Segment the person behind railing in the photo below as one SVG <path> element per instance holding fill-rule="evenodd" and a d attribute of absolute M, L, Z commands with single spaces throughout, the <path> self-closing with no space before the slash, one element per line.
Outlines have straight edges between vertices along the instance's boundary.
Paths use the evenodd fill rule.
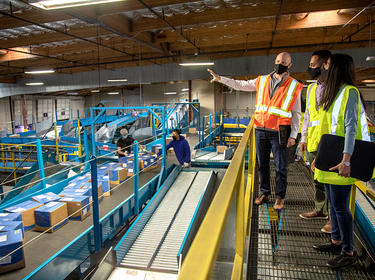
<path fill-rule="evenodd" d="M 301 151 L 302 157 L 307 150 L 308 152 L 308 158 L 310 163 L 314 161 L 317 151 L 317 147 L 320 139 L 317 127 L 319 119 L 319 115 L 318 113 L 323 94 L 325 87 L 324 80 L 327 76 L 328 70 L 328 60 L 332 55 L 330 51 L 326 50 L 320 50 L 314 52 L 311 57 L 308 69 L 311 79 L 316 80 L 316 81 L 308 86 L 306 96 L 306 108 L 301 133 L 302 137 L 301 142 Z M 328 201 L 325 192 L 324 185 L 315 180 L 314 179 L 315 190 L 314 203 L 315 205 L 314 210 L 298 215 L 302 218 L 307 220 L 318 219 L 327 219 L 329 214 L 328 207 Z M 332 226 L 330 220 L 321 229 L 322 232 L 331 233 Z"/>
<path fill-rule="evenodd" d="M 191 157 L 190 147 L 188 142 L 182 134 L 181 136 L 181 130 L 179 129 L 174 129 L 172 133 L 172 137 L 173 139 L 166 147 L 166 151 L 167 151 L 171 148 L 173 148 L 177 159 L 179 163 L 182 167 L 190 167 Z M 160 156 L 162 152 L 162 150 L 158 151 L 158 156 Z"/>
<path fill-rule="evenodd" d="M 117 147 L 117 151 L 119 158 L 129 155 L 131 152 L 131 146 L 134 142 L 135 141 L 134 138 L 133 139 L 129 133 L 128 135 L 128 130 L 124 128 L 120 130 L 121 138 L 117 141 L 116 145 Z"/>
<path fill-rule="evenodd" d="M 317 129 L 320 137 L 325 134 L 330 134 L 345 137 L 344 148 L 342 152 L 342 161 L 337 165 L 329 169 L 332 172 L 322 171 L 315 167 L 315 160 L 312 164 L 312 169 L 314 172 L 314 178 L 325 186 L 326 193 L 330 204 L 330 211 L 332 226 L 331 238 L 328 243 L 318 244 L 313 246 L 316 250 L 324 252 L 341 253 L 341 254 L 327 262 L 327 266 L 335 269 L 353 265 L 357 260 L 357 255 L 354 250 L 353 241 L 353 218 L 349 207 L 351 187 L 357 179 L 350 177 L 351 173 L 351 167 L 350 162 L 352 153 L 353 153 L 356 139 L 370 141 L 368 127 L 366 121 L 364 102 L 360 92 L 355 86 L 355 76 L 353 60 L 351 56 L 344 54 L 334 54 L 328 62 L 329 67 L 325 88 L 321 102 L 319 112 L 319 123 Z"/>
<path fill-rule="evenodd" d="M 294 146 L 300 126 L 301 106 L 300 94 L 303 88 L 302 84 L 290 76 L 289 72 L 292 62 L 290 54 L 285 52 L 278 54 L 275 60 L 275 68 L 270 74 L 258 76 L 255 80 L 235 80 L 217 75 L 212 70 L 208 69 L 213 78 L 211 82 L 217 81 L 237 90 L 246 91 L 256 91 L 256 105 L 254 115 L 255 137 L 257 158 L 259 166 L 260 184 L 260 196 L 254 201 L 257 206 L 268 201 L 270 193 L 270 153 L 272 149 L 276 167 L 276 186 L 275 190 L 276 200 L 274 206 L 274 210 L 281 210 L 284 206 L 284 201 L 287 185 L 287 147 Z M 290 135 L 287 134 L 289 129 Z"/>

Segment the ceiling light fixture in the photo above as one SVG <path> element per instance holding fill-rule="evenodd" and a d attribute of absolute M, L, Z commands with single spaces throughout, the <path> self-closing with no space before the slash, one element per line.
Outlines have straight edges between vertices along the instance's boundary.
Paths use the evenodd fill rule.
<path fill-rule="evenodd" d="M 101 91 L 99 89 L 95 89 L 90 91 L 93 93 L 99 93 Z"/>
<path fill-rule="evenodd" d="M 108 79 L 108 82 L 126 82 L 129 80 L 125 79 Z"/>
<path fill-rule="evenodd" d="M 76 96 L 80 94 L 77 92 L 68 92 L 67 95 L 74 96 Z"/>
<path fill-rule="evenodd" d="M 214 65 L 214 62 L 187 62 L 185 63 L 181 63 L 178 65 L 183 66 L 210 66 Z"/>
<path fill-rule="evenodd" d="M 184 92 L 186 91 L 189 91 L 189 88 L 184 88 L 182 89 L 180 90 Z"/>
<path fill-rule="evenodd" d="M 176 92 L 166 92 L 163 94 L 168 95 L 174 95 L 178 93 Z"/>
<path fill-rule="evenodd" d="M 366 59 L 366 61 L 375 61 L 375 56 L 367 56 Z"/>
<path fill-rule="evenodd" d="M 369 80 L 362 80 L 362 83 L 375 83 L 375 80 L 367 79 Z"/>
<path fill-rule="evenodd" d="M 30 86 L 37 86 L 44 85 L 44 83 L 42 82 L 32 82 L 28 83 L 25 83 L 25 85 Z"/>
<path fill-rule="evenodd" d="M 114 2 L 125 1 L 123 0 L 30 0 L 30 4 L 35 6 L 46 10 L 59 9 L 74 7 L 89 5 L 92 5 L 104 3 Z"/>
<path fill-rule="evenodd" d="M 375 84 L 365 84 L 366 87 L 375 87 Z"/>
<path fill-rule="evenodd" d="M 109 92 L 106 94 L 111 95 L 117 95 L 120 93 L 118 92 Z"/>
<path fill-rule="evenodd" d="M 53 73 L 56 71 L 52 69 L 46 69 L 44 70 L 27 70 L 23 73 L 28 74 L 46 74 Z"/>

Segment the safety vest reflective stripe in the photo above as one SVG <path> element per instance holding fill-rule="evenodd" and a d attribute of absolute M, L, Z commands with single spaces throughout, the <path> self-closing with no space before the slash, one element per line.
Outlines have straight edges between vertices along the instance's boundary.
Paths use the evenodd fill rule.
<path fill-rule="evenodd" d="M 292 114 L 291 112 L 287 112 L 283 110 L 273 107 L 270 107 L 268 111 L 271 115 L 272 114 L 280 116 L 287 118 L 292 118 Z"/>
<path fill-rule="evenodd" d="M 267 106 L 257 106 L 255 107 L 256 111 L 262 111 L 266 112 L 267 110 Z"/>
<path fill-rule="evenodd" d="M 261 76 L 259 86 L 258 92 L 258 96 L 257 103 L 255 104 L 259 105 L 261 104 L 264 91 L 265 84 L 266 82 L 267 76 Z"/>
<path fill-rule="evenodd" d="M 293 94 L 297 86 L 298 83 L 294 78 L 290 84 L 289 88 L 287 92 L 286 98 L 284 100 L 282 107 L 283 110 L 287 110 L 290 104 L 291 100 L 293 96 Z"/>
<path fill-rule="evenodd" d="M 306 108 L 310 108 L 310 95 L 312 90 L 314 86 L 312 85 L 308 87 L 308 91 L 306 97 Z"/>
<path fill-rule="evenodd" d="M 316 127 L 319 123 L 319 121 L 311 121 L 310 123 L 309 121 L 308 127 Z"/>
<path fill-rule="evenodd" d="M 343 99 L 346 88 L 347 87 L 343 87 L 343 88 L 339 94 L 339 95 L 334 105 L 332 113 L 331 126 L 331 133 L 332 135 L 336 135 L 337 124 Z"/>
<path fill-rule="evenodd" d="M 361 101 L 360 100 L 361 104 L 360 121 L 361 125 L 362 135 L 362 140 L 371 142 L 371 139 L 369 133 L 367 122 L 366 114 L 364 108 L 364 107 Z"/>

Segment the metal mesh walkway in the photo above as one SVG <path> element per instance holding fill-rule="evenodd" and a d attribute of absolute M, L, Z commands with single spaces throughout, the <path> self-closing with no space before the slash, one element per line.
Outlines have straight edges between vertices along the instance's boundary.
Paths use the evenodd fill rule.
<path fill-rule="evenodd" d="M 320 253 L 313 249 L 311 245 L 323 242 L 327 242 L 330 236 L 319 231 L 327 220 L 302 220 L 298 214 L 313 210 L 314 187 L 309 170 L 301 163 L 295 163 L 289 165 L 288 176 L 288 186 L 284 209 L 279 213 L 273 210 L 275 178 L 273 169 L 271 172 L 271 182 L 272 194 L 269 204 L 254 207 L 252 219 L 251 245 L 249 250 L 248 269 L 248 279 L 363 279 L 375 279 L 375 273 L 366 270 L 360 259 L 356 265 L 346 269 L 336 271 L 331 269 L 326 266 L 327 260 L 335 256 L 328 253 Z"/>

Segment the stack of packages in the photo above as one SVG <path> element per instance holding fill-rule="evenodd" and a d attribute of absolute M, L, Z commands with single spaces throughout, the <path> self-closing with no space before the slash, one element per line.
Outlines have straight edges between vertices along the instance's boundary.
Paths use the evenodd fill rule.
<path fill-rule="evenodd" d="M 69 219 L 74 220 L 83 220 L 91 214 L 91 210 L 90 203 L 92 195 L 91 174 L 87 172 L 84 176 L 80 176 L 70 181 L 70 182 L 59 194 L 60 198 L 59 202 L 66 203 Z M 102 185 L 98 183 L 98 196 L 101 200 L 103 192 L 102 189 Z"/>
<path fill-rule="evenodd" d="M 23 248 L 20 248 L 23 245 L 24 231 L 22 219 L 22 213 L 18 212 L 11 213 L 0 213 L 0 273 L 2 273 L 25 267 L 25 263 L 24 254 Z M 15 251 L 18 247 L 20 250 Z"/>
<path fill-rule="evenodd" d="M 20 247 L 23 245 L 24 231 L 32 229 L 39 231 L 43 231 L 47 230 L 51 233 L 66 224 L 68 214 L 66 208 L 66 204 L 57 202 L 61 197 L 51 192 L 32 197 L 32 200 L 25 201 L 8 208 L 4 209 L 4 213 L 0 213 L 0 273 L 9 271 L 25 267 L 24 251 Z M 19 250 L 15 249 L 20 248 Z"/>

